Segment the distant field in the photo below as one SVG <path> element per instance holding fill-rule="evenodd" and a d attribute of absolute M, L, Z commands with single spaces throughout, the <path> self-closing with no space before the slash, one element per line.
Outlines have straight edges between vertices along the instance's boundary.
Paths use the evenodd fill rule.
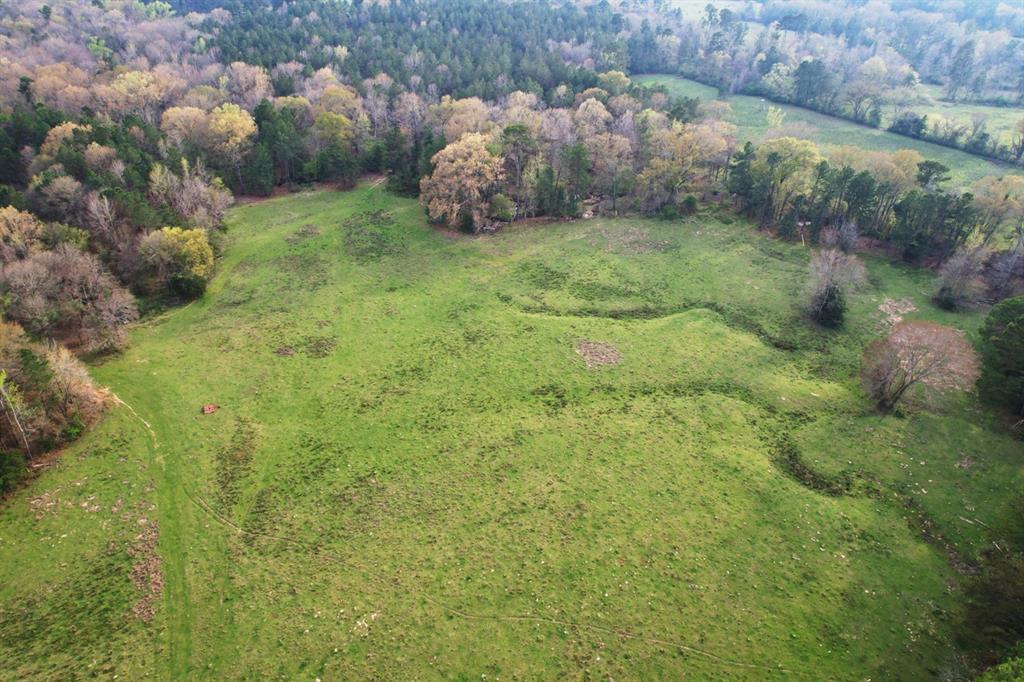
<path fill-rule="evenodd" d="M 936 100 L 932 105 L 916 105 L 909 108 L 920 114 L 938 114 L 967 126 L 971 125 L 972 115 L 976 113 L 983 114 L 987 117 L 986 128 L 989 133 L 1004 143 L 1010 143 L 1015 134 L 1016 126 L 1024 117 L 1024 108 L 1018 107 L 1000 107 L 980 105 L 969 103 L 953 103 L 941 100 L 944 95 L 944 88 L 937 86 L 929 86 L 925 85 L 921 88 Z"/>
<path fill-rule="evenodd" d="M 890 152 L 902 149 L 915 149 L 927 158 L 941 162 L 951 168 L 954 180 L 967 184 L 987 175 L 1003 175 L 1007 173 L 1020 173 L 1017 169 L 954 149 L 913 139 L 801 108 L 772 102 L 755 97 L 736 95 L 726 98 L 733 110 L 733 122 L 737 125 L 741 141 L 759 141 L 769 130 L 766 115 L 768 106 L 777 106 L 786 112 L 785 123 L 801 123 L 810 126 L 809 138 L 823 145 L 853 145 L 863 148 Z M 635 81 L 648 84 L 663 83 L 677 95 L 710 99 L 717 97 L 717 89 L 675 76 L 659 75 L 641 75 L 632 77 Z"/>
<path fill-rule="evenodd" d="M 735 12 L 742 10 L 747 4 L 747 0 L 714 0 L 709 3 L 708 0 L 669 0 L 669 7 L 673 9 L 678 8 L 682 9 L 685 18 L 689 20 L 698 18 L 704 15 L 706 6 L 710 4 L 714 5 L 717 9 L 729 9 Z"/>
<path fill-rule="evenodd" d="M 624 218 L 517 227 L 487 238 L 452 237 L 429 228 L 417 203 L 365 185 L 352 193 L 310 192 L 239 207 L 230 214 L 229 244 L 204 299 L 138 325 L 128 352 L 95 368 L 95 374 L 126 403 L 0 510 L 0 675 L 5 679 L 522 679 L 753 679 L 916 680 L 937 677 L 950 663 L 964 596 L 946 549 L 974 558 L 1008 519 L 1008 499 L 1024 480 L 1022 449 L 971 396 L 915 397 L 904 417 L 879 417 L 862 393 L 856 377 L 861 347 L 886 324 L 878 306 L 887 297 L 910 300 L 921 316 L 975 331 L 981 314 L 951 315 L 931 307 L 928 274 L 869 259 L 871 285 L 853 297 L 847 330 L 826 334 L 805 323 L 795 302 L 805 279 L 808 250 L 758 234 L 747 222 L 709 211 L 678 223 Z M 948 540 L 948 549 L 924 541 L 922 523 Z M 816 487 L 793 476 L 797 464 L 818 475 Z"/>

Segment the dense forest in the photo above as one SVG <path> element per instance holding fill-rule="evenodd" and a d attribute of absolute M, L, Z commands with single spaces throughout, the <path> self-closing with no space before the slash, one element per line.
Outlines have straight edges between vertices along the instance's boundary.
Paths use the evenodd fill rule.
<path fill-rule="evenodd" d="M 77 357 L 92 359 L 124 348 L 127 324 L 203 295 L 223 245 L 225 215 L 237 196 L 266 196 L 319 182 L 350 188 L 365 174 L 380 175 L 394 194 L 418 197 L 432 222 L 469 233 L 486 233 L 523 219 L 640 215 L 675 221 L 713 204 L 747 217 L 765 231 L 821 250 L 806 304 L 811 318 L 827 327 L 841 327 L 859 245 L 898 261 L 935 270 L 935 301 L 949 311 L 1006 301 L 987 324 L 983 393 L 1008 415 L 1022 416 L 1020 345 L 1005 329 L 1019 329 L 1024 271 L 1024 123 L 1010 140 L 990 134 L 982 117 L 971 128 L 915 112 L 923 83 L 940 87 L 949 100 L 1018 106 L 1024 99 L 1024 10 L 998 2 L 772 0 L 690 16 L 659 3 L 480 2 L 475 0 L 403 0 L 395 2 L 153 0 L 27 0 L 0 5 L 0 394 L 4 415 L 0 488 L 13 487 L 32 458 L 77 438 L 100 415 L 105 396 Z M 668 88 L 639 86 L 630 76 L 650 72 L 682 74 L 730 93 L 756 94 L 1002 160 L 1008 172 L 961 187 L 950 181 L 949 168 L 909 150 L 875 152 L 851 147 L 823 147 L 779 129 L 757 142 L 739 143 L 728 103 L 669 96 Z M 1023 548 L 986 569 L 1004 583 L 1024 584 Z M 979 582 L 979 604 L 1007 598 L 1023 608 L 1020 589 L 1008 597 L 989 582 Z M 897 401 L 888 375 L 877 387 L 879 404 L 892 409 Z M 1024 636 L 1018 613 L 1000 612 L 998 627 Z M 978 660 L 990 663 L 1011 649 L 976 643 Z"/>

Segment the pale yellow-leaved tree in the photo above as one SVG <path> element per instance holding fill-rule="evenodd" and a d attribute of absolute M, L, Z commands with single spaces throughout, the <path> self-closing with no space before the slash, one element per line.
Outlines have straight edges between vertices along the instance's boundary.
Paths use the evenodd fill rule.
<path fill-rule="evenodd" d="M 490 152 L 487 146 L 489 138 L 481 133 L 466 133 L 455 142 L 446 146 L 433 157 L 435 172 L 421 180 L 421 200 L 425 206 L 431 219 L 453 227 L 480 231 L 489 208 L 489 203 L 503 177 L 502 160 Z"/>

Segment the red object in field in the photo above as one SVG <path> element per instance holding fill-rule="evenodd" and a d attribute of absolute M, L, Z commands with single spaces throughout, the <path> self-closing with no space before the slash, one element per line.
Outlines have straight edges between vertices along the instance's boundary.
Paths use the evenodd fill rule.
<path fill-rule="evenodd" d="M 219 409 L 218 405 L 211 403 L 203 406 L 202 411 L 203 414 L 211 414 L 215 412 Z"/>

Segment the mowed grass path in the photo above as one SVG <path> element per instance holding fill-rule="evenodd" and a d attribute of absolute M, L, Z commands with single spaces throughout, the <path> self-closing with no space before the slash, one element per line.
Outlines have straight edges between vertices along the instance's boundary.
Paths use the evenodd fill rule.
<path fill-rule="evenodd" d="M 914 149 L 927 159 L 940 162 L 950 168 L 954 182 L 967 185 L 984 176 L 1000 176 L 1008 174 L 1021 174 L 1021 169 L 993 161 L 955 149 L 899 135 L 799 107 L 776 103 L 756 97 L 732 94 L 725 99 L 732 107 L 731 122 L 737 126 L 737 136 L 741 144 L 747 141 L 758 143 L 770 130 L 767 120 L 768 106 L 780 108 L 785 112 L 784 124 L 799 123 L 809 126 L 808 137 L 823 146 L 850 145 L 870 150 L 892 152 L 902 149 Z M 672 75 L 649 74 L 632 77 L 635 82 L 648 85 L 665 84 L 673 95 L 694 97 L 707 101 L 718 97 L 718 89 Z M 993 122 L 994 126 L 1002 127 L 1003 120 Z M 1018 118 L 1024 115 L 1018 110 Z M 963 114 L 964 108 L 956 110 Z"/>
<path fill-rule="evenodd" d="M 709 212 L 682 222 L 596 220 L 513 228 L 486 238 L 448 237 L 428 227 L 417 204 L 368 185 L 348 193 L 316 191 L 239 207 L 229 217 L 229 244 L 205 298 L 140 325 L 127 352 L 94 370 L 126 404 L 0 511 L 0 677 L 58 679 L 90 675 L 176 679 L 552 679 L 568 677 L 743 679 L 922 679 L 936 675 L 950 657 L 963 601 L 951 555 L 972 560 L 1008 518 L 1008 500 L 1024 478 L 1022 450 L 970 396 L 918 397 L 905 417 L 877 416 L 855 381 L 860 348 L 885 325 L 877 306 L 885 296 L 912 299 L 923 316 L 975 330 L 981 316 L 951 316 L 929 307 L 930 280 L 920 273 L 872 261 L 872 285 L 855 297 L 848 330 L 823 334 L 804 323 L 795 304 L 809 258 L 805 249 L 757 235 L 748 224 Z M 156 522 L 165 583 L 151 623 L 135 618 L 143 530 Z M 581 340 L 609 344 L 622 355 L 619 364 L 588 369 L 574 349 Z M 815 473 L 823 492 L 796 480 L 793 461 Z M 926 543 L 918 527 L 929 519 L 947 542 Z"/>

